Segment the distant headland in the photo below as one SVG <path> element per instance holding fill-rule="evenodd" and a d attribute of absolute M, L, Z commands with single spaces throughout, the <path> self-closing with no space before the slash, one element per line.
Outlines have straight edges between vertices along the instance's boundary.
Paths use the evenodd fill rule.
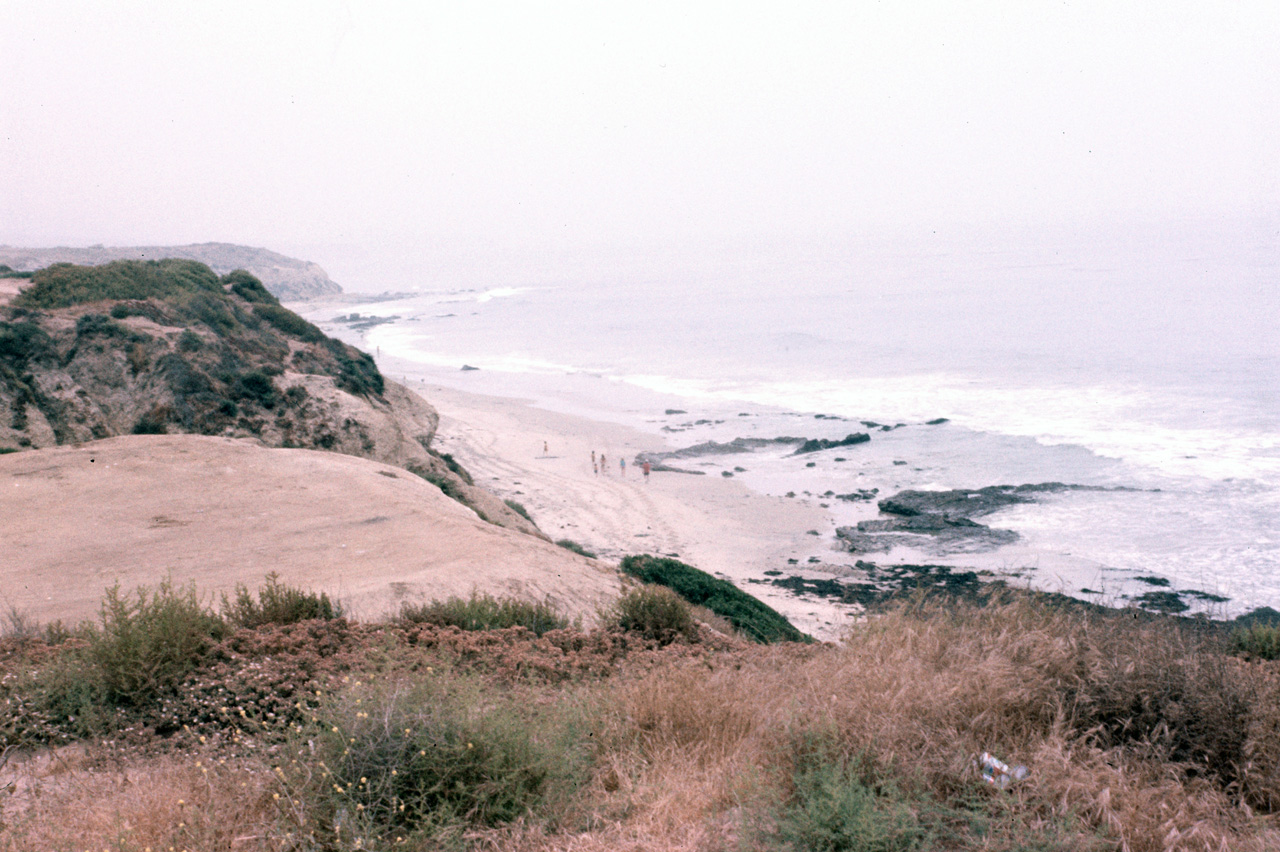
<path fill-rule="evenodd" d="M 247 270 L 261 281 L 268 291 L 278 298 L 288 301 L 303 300 L 342 293 L 342 289 L 318 264 L 290 257 L 265 249 L 217 242 L 173 246 L 110 247 L 99 245 L 80 247 L 27 248 L 4 245 L 0 247 L 0 264 L 17 271 L 33 271 L 59 262 L 90 266 L 117 260 L 156 260 L 167 258 L 194 260 L 207 265 L 220 276 L 237 269 Z"/>

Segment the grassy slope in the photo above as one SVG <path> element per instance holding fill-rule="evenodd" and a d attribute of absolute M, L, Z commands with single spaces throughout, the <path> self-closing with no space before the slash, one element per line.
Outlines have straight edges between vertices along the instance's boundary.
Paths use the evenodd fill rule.
<path fill-rule="evenodd" d="M 1068 611 L 1017 598 L 985 608 L 905 606 L 860 628 L 845 646 L 676 643 L 663 647 L 615 632 L 550 631 L 540 638 L 520 627 L 477 632 L 420 624 L 355 624 L 339 619 L 242 630 L 219 637 L 172 690 L 99 722 L 99 748 L 111 761 L 5 811 L 0 851 L 100 847 L 106 837 L 115 851 L 155 848 L 319 849 L 481 847 L 511 849 L 1116 849 L 1276 849 L 1280 785 L 1280 665 L 1227 657 L 1222 646 L 1165 618 L 1136 623 L 1125 615 Z M 67 687 L 70 648 L 9 641 L 0 667 L 7 698 Z M 971 761 L 982 750 L 1031 768 L 1027 779 L 1006 792 L 982 783 Z M 146 735 L 157 718 L 167 720 L 164 740 Z"/>

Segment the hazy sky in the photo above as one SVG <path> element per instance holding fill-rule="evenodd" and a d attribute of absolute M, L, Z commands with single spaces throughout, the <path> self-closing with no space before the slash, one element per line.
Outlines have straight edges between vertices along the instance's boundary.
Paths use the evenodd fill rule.
<path fill-rule="evenodd" d="M 155 244 L 220 240 L 319 253 L 413 246 L 483 261 L 491 253 L 566 254 L 597 247 L 844 239 L 852 235 L 895 235 L 961 227 L 1032 229 L 1065 221 L 1262 220 L 1280 211 L 1280 2 L 1105 2 L 585 3 L 361 2 L 145 3 L 0 0 L 0 244 Z"/>

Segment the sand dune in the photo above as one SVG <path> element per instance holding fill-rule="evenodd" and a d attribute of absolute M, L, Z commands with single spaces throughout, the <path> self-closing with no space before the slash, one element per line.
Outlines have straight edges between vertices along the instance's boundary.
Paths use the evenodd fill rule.
<path fill-rule="evenodd" d="M 194 580 L 201 593 L 214 597 L 242 582 L 255 588 L 268 572 L 278 572 L 283 581 L 337 596 L 357 617 L 370 618 L 398 608 L 400 602 L 469 594 L 473 590 L 552 600 L 570 614 L 591 618 L 599 606 L 616 596 L 620 583 L 615 570 L 530 536 L 488 524 L 423 480 L 399 468 L 341 454 L 291 449 L 267 449 L 247 440 L 175 435 L 118 437 L 84 444 L 0 456 L 0 602 L 44 623 L 60 618 L 70 623 L 95 614 L 104 589 L 118 582 L 126 591 L 170 577 L 179 584 Z"/>

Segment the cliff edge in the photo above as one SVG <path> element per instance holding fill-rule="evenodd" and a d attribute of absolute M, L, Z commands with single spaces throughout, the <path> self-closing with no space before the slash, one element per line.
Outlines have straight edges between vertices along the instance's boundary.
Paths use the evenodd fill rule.
<path fill-rule="evenodd" d="M 474 486 L 465 470 L 430 446 L 439 419 L 433 407 L 411 391 L 384 378 L 369 355 L 330 337 L 283 306 L 256 277 L 241 269 L 219 276 L 203 263 L 172 258 L 159 261 L 116 261 L 93 267 L 58 264 L 38 271 L 8 305 L 0 305 L 0 453 L 80 443 L 129 434 L 189 434 L 250 439 L 265 447 L 314 449 L 352 455 L 397 466 L 419 475 L 491 523 L 542 536 L 535 526 L 490 493 Z"/>

